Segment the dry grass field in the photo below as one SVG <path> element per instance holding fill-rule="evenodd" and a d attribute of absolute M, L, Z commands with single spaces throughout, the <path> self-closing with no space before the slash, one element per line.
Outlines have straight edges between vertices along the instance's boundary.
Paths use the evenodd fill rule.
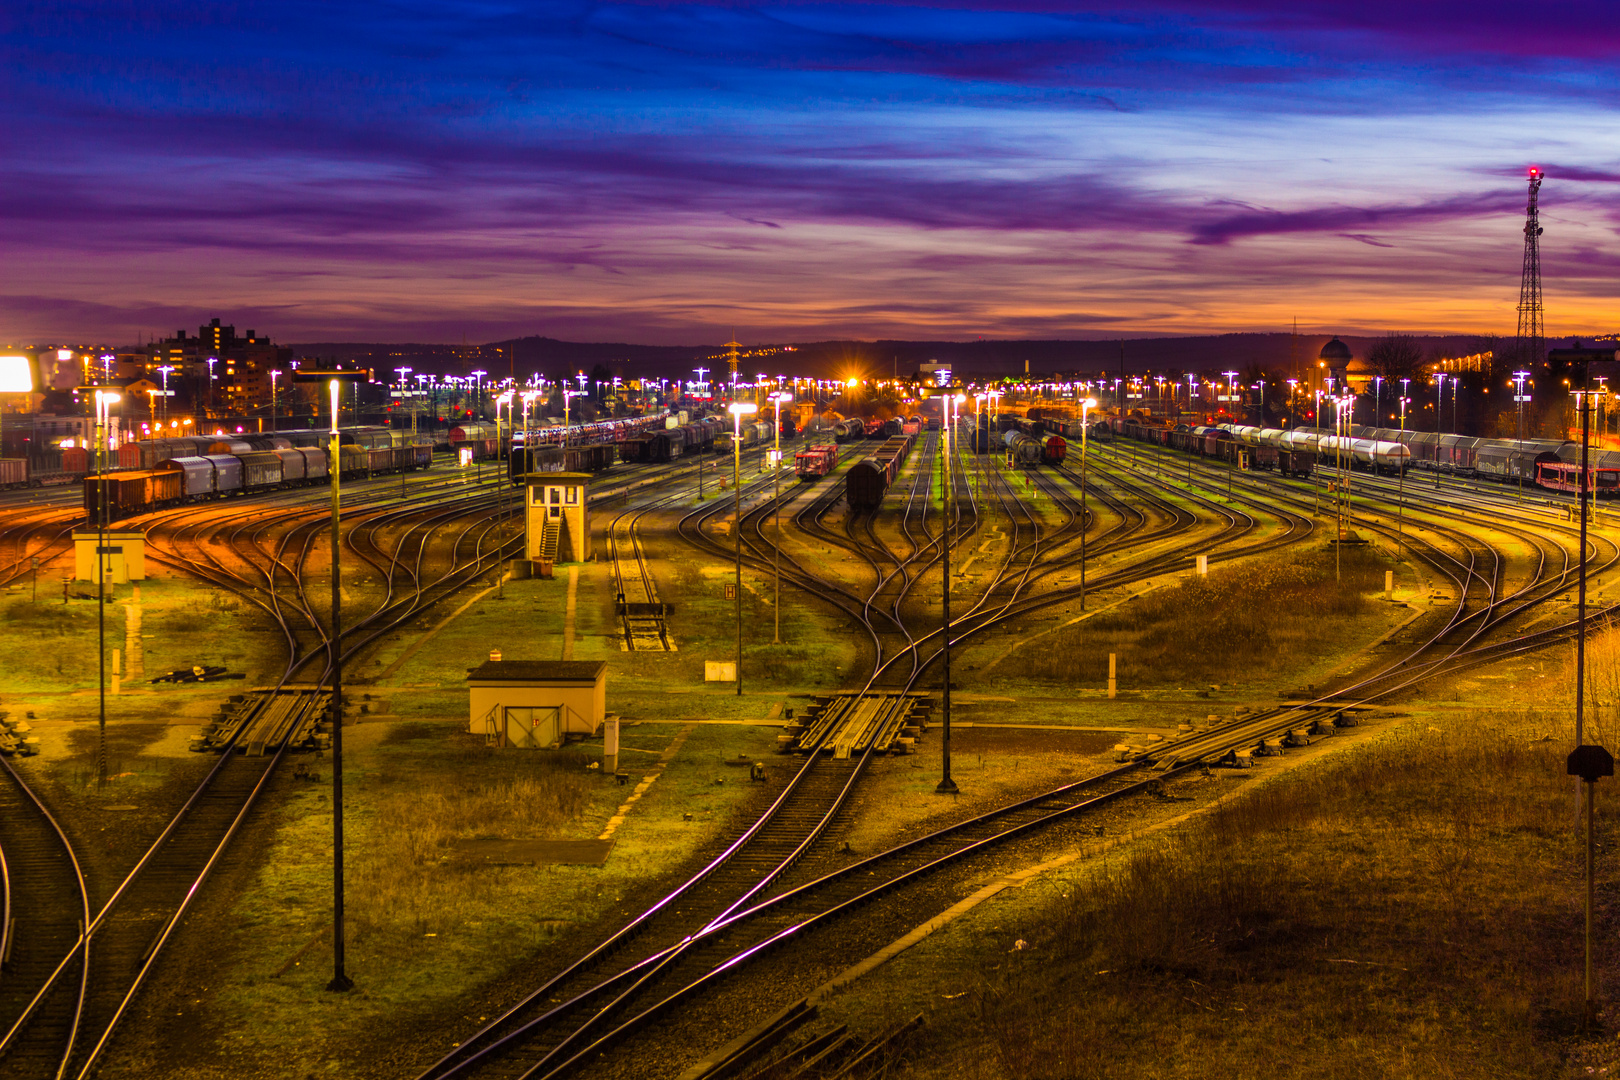
<path fill-rule="evenodd" d="M 928 1055 L 914 1055 L 903 1075 L 985 1078 L 1296 1077 L 1535 1077 L 1591 1075 L 1620 1056 L 1574 1040 L 1581 1011 L 1581 843 L 1574 786 L 1562 768 L 1571 733 L 1542 715 L 1476 715 L 1409 725 L 1266 782 L 1167 836 L 1091 861 L 1037 902 L 997 918 L 1000 949 L 978 951 L 969 992 L 933 995 Z M 940 978 L 910 968 L 912 983 L 942 987 L 962 959 L 932 959 Z M 1606 932 L 1600 963 L 1614 959 Z"/>
<path fill-rule="evenodd" d="M 1343 652 L 1336 632 L 1346 631 L 1345 641 L 1371 639 L 1377 632 L 1353 632 L 1357 622 L 1370 615 L 1383 590 L 1384 571 L 1394 565 L 1371 547 L 1346 547 L 1341 578 L 1335 579 L 1332 550 L 1318 547 L 1293 555 L 1245 561 L 1150 592 L 1133 601 L 1042 638 L 1040 648 L 1020 649 L 994 666 L 995 677 L 1093 685 L 1106 678 L 1108 653 L 1118 654 L 1121 686 L 1196 685 L 1203 683 L 1254 682 L 1274 675 L 1297 674 L 1311 657 Z"/>

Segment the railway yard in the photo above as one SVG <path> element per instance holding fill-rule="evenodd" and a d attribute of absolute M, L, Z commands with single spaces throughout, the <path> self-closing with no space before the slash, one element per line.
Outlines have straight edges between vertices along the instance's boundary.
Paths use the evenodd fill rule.
<path fill-rule="evenodd" d="M 318 485 L 164 506 L 117 522 L 145 536 L 148 579 L 99 605 L 70 574 L 84 496 L 72 488 L 0 492 L 0 580 L 10 636 L 36 643 L 11 659 L 5 709 L 0 1076 L 684 1077 L 1293 1075 L 1585 1075 L 1609 1059 L 1571 1044 L 1579 981 L 1574 834 L 1562 771 L 1581 535 L 1570 496 L 1452 472 L 1272 468 L 1099 429 L 1088 445 L 1010 427 L 1004 440 L 915 420 L 893 430 L 804 432 L 772 475 L 768 435 L 635 429 L 633 451 L 555 459 L 587 469 L 595 558 L 522 574 L 524 498 L 501 463 L 417 452 L 410 471 L 343 480 L 342 631 L 334 650 L 329 493 Z M 621 744 L 613 761 L 602 733 L 532 752 L 469 733 L 467 673 L 497 652 L 507 659 L 601 662 Z M 1620 573 L 1620 521 L 1600 507 L 1586 536 L 1596 724 L 1613 723 L 1620 659 L 1605 622 Z M 348 994 L 332 993 L 332 658 L 343 656 Z M 97 615 L 125 664 L 98 740 Z M 947 740 L 954 795 L 937 792 Z M 740 683 L 706 677 L 740 660 Z"/>

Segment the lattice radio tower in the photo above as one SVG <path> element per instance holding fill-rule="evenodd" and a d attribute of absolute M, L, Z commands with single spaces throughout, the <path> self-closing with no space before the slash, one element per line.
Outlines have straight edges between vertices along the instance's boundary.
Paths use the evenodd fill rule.
<path fill-rule="evenodd" d="M 1515 362 L 1524 368 L 1541 363 L 1545 358 L 1542 290 L 1539 248 L 1539 239 L 1543 230 L 1539 223 L 1538 198 L 1544 175 L 1538 167 L 1529 169 L 1524 251 L 1519 304 Z"/>

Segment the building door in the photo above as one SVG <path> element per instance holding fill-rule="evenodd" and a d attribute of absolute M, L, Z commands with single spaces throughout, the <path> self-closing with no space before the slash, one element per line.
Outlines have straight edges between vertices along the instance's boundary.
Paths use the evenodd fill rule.
<path fill-rule="evenodd" d="M 561 736 L 561 706 L 548 707 L 507 707 L 503 709 L 503 745 L 528 749 L 546 749 L 558 744 Z"/>

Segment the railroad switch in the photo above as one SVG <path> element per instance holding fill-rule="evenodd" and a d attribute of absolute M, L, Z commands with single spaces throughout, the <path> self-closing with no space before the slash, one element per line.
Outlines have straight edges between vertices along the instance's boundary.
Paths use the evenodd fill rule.
<path fill-rule="evenodd" d="M 762 782 L 766 780 L 767 776 L 766 767 L 764 761 L 757 761 L 752 764 L 750 771 L 750 777 L 751 781 Z"/>

